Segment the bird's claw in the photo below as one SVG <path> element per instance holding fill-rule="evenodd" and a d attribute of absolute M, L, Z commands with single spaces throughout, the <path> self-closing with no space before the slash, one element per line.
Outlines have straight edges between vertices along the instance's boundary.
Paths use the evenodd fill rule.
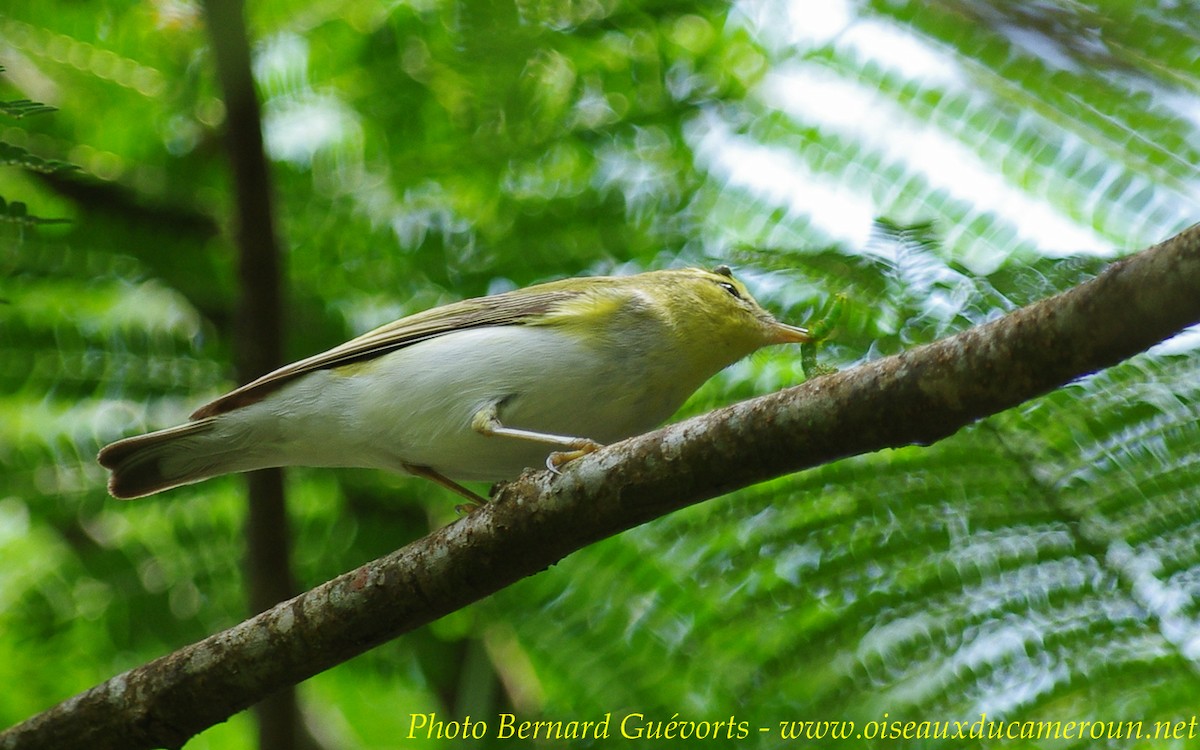
<path fill-rule="evenodd" d="M 565 451 L 556 451 L 549 454 L 546 460 L 546 469 L 556 476 L 562 475 L 561 467 L 570 462 L 604 447 L 601 443 L 590 440 L 581 440 L 572 446 L 573 450 Z"/>

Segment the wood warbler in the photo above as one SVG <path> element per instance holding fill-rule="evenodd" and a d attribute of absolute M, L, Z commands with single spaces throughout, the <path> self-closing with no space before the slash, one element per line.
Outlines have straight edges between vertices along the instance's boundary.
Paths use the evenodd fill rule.
<path fill-rule="evenodd" d="M 500 294 L 457 302 L 399 319 L 327 351 L 276 370 L 197 409 L 186 424 L 114 442 L 99 452 L 99 463 L 112 471 L 108 489 L 117 498 L 135 498 L 223 474 L 280 466 L 365 467 L 401 472 L 428 478 L 477 503 L 482 499 L 456 481 L 512 479 L 527 467 L 556 466 L 612 442 L 643 432 L 666 420 L 707 378 L 767 344 L 810 342 L 809 331 L 777 322 L 722 265 L 712 271 L 693 269 L 655 271 L 624 277 L 571 278 Z"/>

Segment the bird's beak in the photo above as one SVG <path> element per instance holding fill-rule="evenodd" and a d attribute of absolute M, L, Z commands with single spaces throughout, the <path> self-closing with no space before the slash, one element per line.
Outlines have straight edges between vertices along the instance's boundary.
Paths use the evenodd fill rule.
<path fill-rule="evenodd" d="M 807 329 L 776 322 L 773 327 L 774 338 L 773 343 L 810 343 L 814 340 Z"/>

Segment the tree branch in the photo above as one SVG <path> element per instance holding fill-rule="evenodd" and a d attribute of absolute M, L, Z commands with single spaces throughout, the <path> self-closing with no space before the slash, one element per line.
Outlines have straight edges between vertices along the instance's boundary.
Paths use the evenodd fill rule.
<path fill-rule="evenodd" d="M 1200 227 L 1192 227 L 1169 241 L 1114 265 L 1090 282 L 944 340 L 726 408 L 617 444 L 572 463 L 561 477 L 531 472 L 504 488 L 495 502 L 406 547 L 343 575 L 232 628 L 118 676 L 0 734 L 0 748 L 66 747 L 121 748 L 178 747 L 193 735 L 243 709 L 280 687 L 291 685 L 542 570 L 581 547 L 686 506 L 762 480 L 858 453 L 939 440 L 984 416 L 1006 409 L 1141 351 L 1200 320 Z"/>

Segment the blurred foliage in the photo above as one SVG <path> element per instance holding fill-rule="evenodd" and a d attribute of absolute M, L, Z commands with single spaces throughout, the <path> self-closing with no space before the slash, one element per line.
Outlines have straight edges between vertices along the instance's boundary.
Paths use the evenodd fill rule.
<path fill-rule="evenodd" d="M 74 165 L 56 160 L 45 160 L 16 145 L 0 140 L 0 166 L 16 166 L 36 172 L 49 173 L 70 171 L 76 169 Z M 21 226 L 28 226 L 61 223 L 65 220 L 42 218 L 29 213 L 27 205 L 22 201 L 8 201 L 0 196 L 0 221 Z M 53 112 L 54 108 L 44 104 L 26 99 L 0 100 L 0 114 L 17 119 L 31 115 Z M 0 65 L 0 74 L 5 69 Z"/>
<path fill-rule="evenodd" d="M 799 324 L 847 297 L 823 360 L 844 367 L 953 333 L 1091 277 L 1108 259 L 1159 240 L 1200 217 L 1200 20 L 1189 3 L 777 2 L 669 2 L 279 0 L 250 7 L 256 66 L 287 247 L 291 353 L 306 356 L 386 320 L 439 303 L 566 275 L 729 261 L 780 316 Z M 606 712 L 752 721 L 926 719 L 1182 720 L 1195 712 L 1200 628 L 1200 390 L 1193 333 L 933 445 L 847 459 L 692 508 L 579 552 L 548 571 L 304 684 L 307 722 L 328 747 L 396 747 L 412 713 L 435 711 L 446 720 L 516 709 L 526 718 L 596 719 Z M 1 99 L 47 102 L 57 113 L 0 124 L 0 192 L 72 223 L 33 231 L 0 223 L 0 671 L 0 724 L 11 724 L 78 691 L 244 618 L 241 483 L 225 478 L 128 505 L 108 499 L 94 453 L 106 440 L 179 421 L 196 405 L 230 385 L 231 249 L 225 235 L 232 193 L 220 143 L 223 116 L 198 6 L 185 2 L 10 2 L 0 12 Z M 422 482 L 370 472 L 299 470 L 289 473 L 298 580 L 311 586 L 408 542 L 452 518 L 453 498 Z M 688 414 L 797 382 L 801 370 L 793 351 L 761 354 L 713 379 L 684 409 Z M 244 715 L 202 734 L 187 747 L 249 748 L 253 731 Z M 779 733 L 753 733 L 744 746 L 780 746 Z M 71 162 L 83 173 L 36 168 Z"/>

